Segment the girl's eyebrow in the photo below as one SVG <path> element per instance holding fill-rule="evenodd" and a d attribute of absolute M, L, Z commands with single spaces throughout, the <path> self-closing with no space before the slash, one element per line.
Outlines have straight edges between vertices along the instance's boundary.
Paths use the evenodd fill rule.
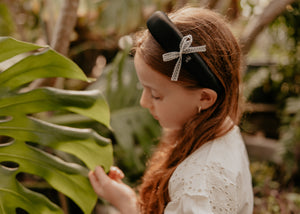
<path fill-rule="evenodd" d="M 155 88 L 151 87 L 150 86 L 151 91 L 155 92 L 156 93 L 161 94 L 159 90 Z"/>
<path fill-rule="evenodd" d="M 144 88 L 148 88 L 152 90 L 159 91 L 156 89 L 152 86 L 146 84 L 142 84 L 141 82 L 141 84 Z"/>

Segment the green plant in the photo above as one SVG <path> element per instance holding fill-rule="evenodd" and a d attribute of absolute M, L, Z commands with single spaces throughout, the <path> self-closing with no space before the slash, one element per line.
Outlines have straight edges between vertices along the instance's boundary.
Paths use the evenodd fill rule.
<path fill-rule="evenodd" d="M 300 196 L 296 189 L 288 189 L 282 188 L 282 186 L 278 180 L 278 166 L 269 162 L 263 161 L 251 161 L 250 168 L 252 176 L 254 199 L 254 214 L 263 214 L 270 213 L 274 214 L 278 213 L 299 213 L 300 207 L 299 200 L 300 202 Z"/>
<path fill-rule="evenodd" d="M 119 36 L 125 35 L 131 32 L 137 28 L 141 23 L 142 10 L 142 6 L 143 2 L 139 0 L 127 0 L 123 1 L 113 0 L 105 1 L 99 1 L 98 5 L 93 5 L 94 7 L 96 6 L 100 12 L 99 17 L 95 24 L 101 27 L 102 34 L 109 34 L 113 33 Z M 113 18 L 115 17 L 120 17 L 117 19 Z"/>
<path fill-rule="evenodd" d="M 295 184 L 299 186 L 300 185 L 299 180 L 300 155 L 299 151 L 300 147 L 300 97 L 292 97 L 287 99 L 285 107 L 282 116 L 282 125 L 280 130 L 281 136 L 280 140 L 285 147 L 284 159 L 285 161 L 284 167 L 285 173 L 284 178 L 287 183 L 292 181 L 289 179 L 293 178 Z"/>
<path fill-rule="evenodd" d="M 115 165 L 121 168 L 126 174 L 125 182 L 135 185 L 144 173 L 146 162 L 153 151 L 153 146 L 157 143 L 157 139 L 160 133 L 160 127 L 147 110 L 139 106 L 139 101 L 142 90 L 142 86 L 140 85 L 134 69 L 133 58 L 129 53 L 132 46 L 130 37 L 126 36 L 120 39 L 120 44 L 121 48 L 112 61 L 104 69 L 100 78 L 88 86 L 88 90 L 99 89 L 108 102 L 111 113 L 111 130 L 98 123 L 88 118 L 84 118 L 79 115 L 55 115 L 48 120 L 57 124 L 68 125 L 75 127 L 91 127 L 103 136 L 111 139 L 113 144 Z"/>
<path fill-rule="evenodd" d="M 108 127 L 110 118 L 108 107 L 102 95 L 97 90 L 83 91 L 68 91 L 49 87 L 33 89 L 26 87 L 29 83 L 39 78 L 54 77 L 62 77 L 89 81 L 76 64 L 49 48 L 22 42 L 6 37 L 0 37 L 0 59 L 2 70 L 0 74 L 0 138 L 0 213 L 16 213 L 16 208 L 20 208 L 30 213 L 63 213 L 61 209 L 44 196 L 24 187 L 15 177 L 20 173 L 27 173 L 36 175 L 44 179 L 55 189 L 69 197 L 81 208 L 84 213 L 91 213 L 97 198 L 87 178 L 88 171 L 98 165 L 102 165 L 107 171 L 112 163 L 112 147 L 109 139 L 104 138 L 91 129 L 82 129 L 53 124 L 39 118 L 36 114 L 42 112 L 46 115 L 52 115 L 57 113 L 70 112 L 92 118 Z M 58 156 L 58 152 L 72 156 L 72 159 L 65 160 Z"/>
<path fill-rule="evenodd" d="M 299 117 L 300 105 L 300 69 L 299 56 L 300 33 L 299 29 L 300 5 L 299 0 L 288 6 L 287 11 L 269 26 L 268 32 L 268 37 L 273 41 L 270 45 L 269 50 L 269 56 L 268 60 L 274 61 L 277 63 L 265 63 L 258 66 L 249 66 L 247 74 L 245 76 L 245 94 L 247 101 L 255 103 L 267 103 L 272 105 L 277 109 L 273 116 L 278 117 L 278 124 L 276 127 L 276 136 L 279 142 L 283 144 L 285 151 L 283 151 L 283 162 L 281 167 L 283 170 L 285 184 L 293 184 L 299 187 L 299 172 L 300 156 L 299 152 L 300 144 L 300 121 Z M 266 112 L 263 119 L 266 120 Z"/>
<path fill-rule="evenodd" d="M 126 36 L 120 39 L 120 41 L 122 48 L 117 54 L 111 63 L 106 66 L 101 77 L 94 83 L 90 85 L 90 88 L 100 88 L 106 98 L 111 110 L 111 124 L 113 132 L 110 135 L 113 140 L 116 164 L 125 171 L 129 182 L 133 183 L 137 182 L 144 173 L 146 162 L 153 151 L 153 148 L 160 133 L 160 127 L 147 110 L 140 107 L 139 102 L 142 91 L 142 87 L 140 84 L 136 75 L 133 61 L 133 57 L 129 55 L 132 46 L 130 37 Z"/>
<path fill-rule="evenodd" d="M 8 10 L 4 3 L 0 2 L 0 32 L 0 36 L 7 35 L 11 34 L 13 32 L 14 28 L 13 22 Z"/>

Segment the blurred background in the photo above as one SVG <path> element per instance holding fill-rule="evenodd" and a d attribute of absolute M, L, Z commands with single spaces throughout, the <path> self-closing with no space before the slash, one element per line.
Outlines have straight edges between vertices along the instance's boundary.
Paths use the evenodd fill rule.
<path fill-rule="evenodd" d="M 81 67 L 88 77 L 97 78 L 94 82 L 88 84 L 83 82 L 58 78 L 43 80 L 36 83 L 36 87 L 45 86 L 76 90 L 100 89 L 105 96 L 111 111 L 111 130 L 87 118 L 75 117 L 53 116 L 52 120 L 56 123 L 79 127 L 91 127 L 101 134 L 113 140 L 115 164 L 126 173 L 125 182 L 134 187 L 138 186 L 147 161 L 160 135 L 160 128 L 155 120 L 143 109 L 139 106 L 140 87 L 135 74 L 131 52 L 133 34 L 145 28 L 146 19 L 156 10 L 168 12 L 187 5 L 205 7 L 223 14 L 240 43 L 244 54 L 244 68 L 242 72 L 243 84 L 243 113 L 240 125 L 250 158 L 255 200 L 254 213 L 300 213 L 300 48 L 300 0 L 295 0 L 0 0 L 0 36 L 11 36 L 19 40 L 50 46 L 60 53 L 68 57 Z M 63 203 L 64 199 L 58 198 L 58 203 L 64 207 L 65 213 L 81 213 L 80 209 L 67 198 L 67 203 Z M 104 202 L 100 201 L 94 213 L 111 213 Z M 37 183 L 25 183 L 31 188 L 40 188 L 39 191 L 44 192 Z M 57 193 L 49 188 L 45 193 L 51 198 Z"/>

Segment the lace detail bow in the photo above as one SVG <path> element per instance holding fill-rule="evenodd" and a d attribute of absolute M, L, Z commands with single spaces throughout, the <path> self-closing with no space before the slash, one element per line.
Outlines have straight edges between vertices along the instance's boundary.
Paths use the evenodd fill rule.
<path fill-rule="evenodd" d="M 178 58 L 172 74 L 171 81 L 176 81 L 178 80 L 181 67 L 182 63 L 182 55 L 184 54 L 188 54 L 198 52 L 205 52 L 206 50 L 206 45 L 199 46 L 195 47 L 190 47 L 192 43 L 193 40 L 192 35 L 187 35 L 182 38 L 182 39 L 179 46 L 179 52 L 173 51 L 175 52 L 169 52 L 162 55 L 163 59 L 164 62 L 173 60 Z M 187 60 L 189 60 L 188 57 Z"/>

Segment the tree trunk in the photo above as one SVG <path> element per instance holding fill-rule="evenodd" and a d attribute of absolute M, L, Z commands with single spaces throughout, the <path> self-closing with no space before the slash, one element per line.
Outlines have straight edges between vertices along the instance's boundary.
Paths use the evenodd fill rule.
<path fill-rule="evenodd" d="M 266 26 L 267 26 L 279 16 L 286 8 L 286 6 L 294 2 L 296 0 L 274 0 L 270 2 L 270 3 L 259 16 L 255 17 L 254 18 L 250 20 L 248 24 L 242 33 L 240 38 L 240 42 L 243 54 L 247 54 L 248 53 L 252 45 L 257 37 L 263 30 Z"/>
<path fill-rule="evenodd" d="M 70 43 L 71 35 L 75 26 L 77 17 L 77 11 L 79 3 L 79 0 L 64 0 L 63 6 L 62 6 L 57 23 L 56 23 L 54 31 L 52 35 L 52 41 L 50 46 L 55 50 L 60 53 L 66 56 L 67 56 L 69 48 Z M 38 87 L 43 86 L 52 86 L 58 88 L 64 88 L 64 79 L 62 78 L 46 78 L 44 79 L 39 79 L 34 81 L 30 84 L 28 88 L 31 90 Z"/>
<path fill-rule="evenodd" d="M 52 38 L 51 47 L 57 51 L 58 52 L 64 55 L 67 55 L 69 47 L 71 35 L 75 26 L 77 17 L 77 11 L 79 3 L 79 0 L 65 0 L 62 7 L 58 21 L 54 30 Z"/>

